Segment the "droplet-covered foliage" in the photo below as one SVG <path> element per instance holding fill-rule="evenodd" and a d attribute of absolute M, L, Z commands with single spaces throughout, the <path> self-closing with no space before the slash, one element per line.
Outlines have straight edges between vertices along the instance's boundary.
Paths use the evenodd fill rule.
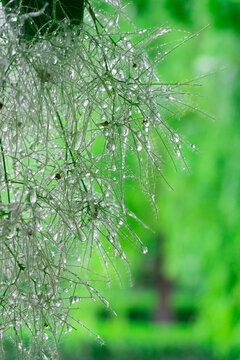
<path fill-rule="evenodd" d="M 69 27 L 70 21 L 67 15 L 63 20 L 54 19 L 54 31 L 50 19 L 48 25 L 52 31 L 38 31 L 33 39 L 25 41 L 23 37 L 24 22 L 33 23 L 45 8 L 24 14 L 18 6 L 5 14 L 1 10 L 0 47 L 0 223 L 1 232 L 0 261 L 0 335 L 2 340 L 7 333 L 16 344 L 19 359 L 27 357 L 46 359 L 50 356 L 47 339 L 51 337 L 57 345 L 63 333 L 73 329 L 75 321 L 85 327 L 71 312 L 72 305 L 83 298 L 98 299 L 108 306 L 107 302 L 97 290 L 97 279 L 110 282 L 110 269 L 116 269 L 116 261 L 119 257 L 127 266 L 127 259 L 121 244 L 126 241 L 134 242 L 145 254 L 147 250 L 128 224 L 128 217 L 138 218 L 125 206 L 124 184 L 139 187 L 155 205 L 155 177 L 161 173 L 161 156 L 154 141 L 157 135 L 160 142 L 171 157 L 181 157 L 181 138 L 171 129 L 163 118 L 161 110 L 167 108 L 169 102 L 178 102 L 178 84 L 162 84 L 154 72 L 154 67 L 166 55 L 161 48 L 157 48 L 155 60 L 149 61 L 144 49 L 154 40 L 167 33 L 170 29 L 138 30 L 122 33 L 118 24 L 120 18 L 125 16 L 120 0 L 103 0 L 105 10 L 97 10 L 91 0 L 85 3 L 85 15 L 83 23 Z M 92 259 L 97 253 L 102 265 L 102 274 L 97 274 Z M 33 347 L 23 341 L 24 332 L 29 334 L 33 340 Z"/>

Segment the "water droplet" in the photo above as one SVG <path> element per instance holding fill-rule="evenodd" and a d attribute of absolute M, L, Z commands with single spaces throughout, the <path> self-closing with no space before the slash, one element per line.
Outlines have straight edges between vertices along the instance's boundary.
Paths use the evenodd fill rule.
<path fill-rule="evenodd" d="M 179 141 L 179 137 L 176 133 L 175 140 L 175 142 L 178 143 Z"/>
<path fill-rule="evenodd" d="M 76 151 L 80 148 L 82 141 L 82 134 L 79 134 L 76 139 L 75 146 L 74 145 L 74 150 L 76 150 Z"/>
<path fill-rule="evenodd" d="M 17 22 L 17 17 L 15 16 L 11 16 L 10 21 L 11 22 Z"/>
<path fill-rule="evenodd" d="M 107 308 L 109 308 L 109 302 L 105 299 L 103 300 L 105 305 L 106 305 Z"/>
<path fill-rule="evenodd" d="M 82 232 L 81 236 L 82 234 L 81 241 L 84 242 L 87 240 L 87 235 L 86 237 L 85 233 Z"/>
<path fill-rule="evenodd" d="M 33 190 L 30 196 L 30 200 L 31 204 L 32 204 L 36 203 L 37 199 L 36 191 L 34 190 Z"/>
<path fill-rule="evenodd" d="M 125 126 L 123 126 L 122 129 L 122 134 L 125 138 L 127 136 L 129 132 L 129 128 Z"/>
<path fill-rule="evenodd" d="M 8 128 L 8 125 L 5 123 L 2 127 L 2 131 L 5 132 L 7 132 Z"/>
<path fill-rule="evenodd" d="M 148 248 L 144 246 L 142 248 L 142 252 L 143 254 L 147 254 L 148 252 Z"/>
<path fill-rule="evenodd" d="M 75 70 L 73 69 L 71 69 L 69 73 L 71 79 L 73 79 L 74 78 Z"/>

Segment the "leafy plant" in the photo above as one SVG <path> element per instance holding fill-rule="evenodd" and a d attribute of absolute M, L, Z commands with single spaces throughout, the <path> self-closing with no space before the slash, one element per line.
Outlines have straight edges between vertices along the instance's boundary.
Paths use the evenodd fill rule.
<path fill-rule="evenodd" d="M 128 224 L 128 218 L 132 217 L 144 225 L 125 205 L 124 185 L 135 186 L 148 196 L 156 210 L 155 197 L 156 176 L 162 176 L 162 162 L 155 137 L 172 159 L 176 157 L 184 164 L 181 147 L 182 139 L 163 119 L 169 103 L 183 104 L 177 87 L 188 84 L 166 84 L 159 81 L 154 68 L 179 42 L 166 51 L 163 45 L 154 48 L 155 60 L 149 61 L 146 48 L 153 50 L 150 44 L 171 30 L 166 28 L 143 30 L 133 29 L 127 33 L 120 32 L 119 19 L 128 19 L 120 0 L 104 0 L 100 11 L 91 0 L 85 0 L 85 22 L 77 25 L 72 24 L 67 14 L 63 20 L 55 18 L 50 19 L 44 32 L 33 22 L 48 8 L 25 13 L 20 5 L 2 15 L 0 32 L 1 46 L 0 52 L 1 94 L 0 150 L 1 164 L 0 182 L 1 186 L 0 209 L 1 235 L 0 255 L 1 259 L 0 287 L 1 321 L 1 340 L 7 333 L 16 345 L 18 358 L 32 357 L 45 359 L 57 357 L 57 346 L 63 334 L 73 329 L 75 321 L 85 327 L 72 313 L 73 306 L 83 298 L 102 301 L 109 308 L 108 302 L 97 290 L 97 281 L 109 283 L 113 272 L 118 276 L 117 263 L 119 258 L 129 267 L 123 247 L 124 242 L 131 241 L 145 253 L 147 249 Z M 26 20 L 38 31 L 31 38 L 23 39 Z M 56 349 L 49 349 L 48 336 L 53 339 Z M 26 334 L 31 336 L 29 345 L 22 340 Z M 187 34 L 183 42 L 192 37 Z M 4 357 L 3 342 L 0 348 Z"/>

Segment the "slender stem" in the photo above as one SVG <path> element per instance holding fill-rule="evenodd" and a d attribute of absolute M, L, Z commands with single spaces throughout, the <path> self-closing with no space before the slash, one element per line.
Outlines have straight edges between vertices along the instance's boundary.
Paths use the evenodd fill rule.
<path fill-rule="evenodd" d="M 2 157 L 4 173 L 4 177 L 7 188 L 7 193 L 8 201 L 9 205 L 11 201 L 10 194 L 8 179 L 6 163 L 5 158 L 4 151 L 1 138 L 0 139 L 1 155 Z"/>
<path fill-rule="evenodd" d="M 88 6 L 88 10 L 91 17 L 94 23 L 97 34 L 100 35 L 99 31 L 97 27 L 97 22 L 100 26 L 100 27 L 104 28 L 104 26 L 97 18 L 95 14 L 91 5 L 88 0 L 85 0 L 85 2 Z M 116 47 L 117 45 L 117 44 L 112 38 L 108 33 L 108 35 L 109 37 L 112 42 Z"/>
<path fill-rule="evenodd" d="M 10 253 L 12 255 L 18 266 L 20 271 L 23 271 L 25 268 L 25 266 L 20 263 L 17 259 L 17 257 L 13 252 L 7 243 L 4 241 L 4 244 Z M 17 277 L 18 279 L 18 276 Z"/>
<path fill-rule="evenodd" d="M 73 162 L 75 168 L 76 166 L 76 161 L 74 157 L 73 153 L 68 143 L 67 138 L 66 138 L 64 129 L 62 121 L 60 116 L 57 110 L 56 113 L 56 114 L 60 125 L 64 136 L 64 140 L 67 148 L 69 152 Z M 88 192 L 88 191 L 83 179 L 81 179 L 81 182 L 85 191 Z"/>

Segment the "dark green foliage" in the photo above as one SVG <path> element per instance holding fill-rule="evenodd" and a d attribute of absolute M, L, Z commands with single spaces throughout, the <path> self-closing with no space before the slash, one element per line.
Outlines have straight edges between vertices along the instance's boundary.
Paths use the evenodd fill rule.
<path fill-rule="evenodd" d="M 149 10 L 147 9 L 148 5 L 148 1 L 144 0 L 138 0 L 136 3 L 137 9 L 139 13 L 140 14 L 144 15 L 145 12 Z"/>
<path fill-rule="evenodd" d="M 69 20 L 71 25 L 77 24 L 81 23 L 83 19 L 84 7 L 84 0 L 64 0 L 58 1 L 52 0 L 48 1 L 44 0 L 22 0 L 24 1 L 14 0 L 13 2 L 9 2 L 9 0 L 2 0 L 5 12 L 10 16 L 19 10 L 21 14 L 29 15 L 25 20 L 22 26 L 22 34 L 25 39 L 30 40 L 34 37 L 40 35 L 57 30 L 58 22 L 67 19 Z M 33 13 L 38 13 L 36 12 L 40 12 L 38 15 Z"/>
<path fill-rule="evenodd" d="M 191 18 L 191 12 L 192 4 L 192 0 L 165 0 L 165 5 L 166 7 L 174 18 L 179 21 L 186 22 L 190 22 Z"/>
<path fill-rule="evenodd" d="M 180 345 L 180 344 L 173 346 L 165 344 L 161 345 L 161 341 L 160 338 L 158 344 L 154 344 L 157 346 L 149 346 L 146 344 L 139 345 L 139 343 L 134 344 L 134 343 L 129 344 L 125 343 L 123 347 L 118 345 L 120 343 L 112 343 L 107 346 L 101 347 L 93 343 L 85 343 L 73 353 L 65 348 L 63 350 L 62 359 L 75 360 L 75 359 L 82 360 L 91 360 L 95 359 L 102 360 L 120 360 L 124 359 L 139 360 L 207 360 L 219 360 L 221 358 L 215 357 L 210 347 L 206 345 L 197 346 L 187 346 L 184 344 Z M 235 356 L 230 356 L 223 360 L 236 360 Z"/>
<path fill-rule="evenodd" d="M 220 28 L 232 28 L 235 30 L 240 31 L 240 3 L 239 1 L 227 0 L 209 0 L 209 9 L 211 13 L 214 20 L 215 25 Z"/>

